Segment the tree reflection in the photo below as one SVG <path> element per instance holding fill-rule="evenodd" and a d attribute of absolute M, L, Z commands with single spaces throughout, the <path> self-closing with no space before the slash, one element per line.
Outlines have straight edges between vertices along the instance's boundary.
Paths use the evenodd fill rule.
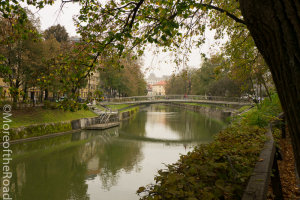
<path fill-rule="evenodd" d="M 88 186 L 85 181 L 88 179 L 94 179 L 98 174 L 101 178 L 102 186 L 107 190 L 118 182 L 118 175 L 120 171 L 124 171 L 139 170 L 138 163 L 143 157 L 140 150 L 141 144 L 137 142 L 132 142 L 119 140 L 110 136 L 116 134 L 117 129 L 112 129 L 101 134 L 91 131 L 84 131 L 75 134 L 69 138 L 69 142 L 66 142 L 65 137 L 56 147 L 51 140 L 60 141 L 56 138 L 28 143 L 27 145 L 21 144 L 14 147 L 20 154 L 23 148 L 33 150 L 28 153 L 35 156 L 27 156 L 26 154 L 14 160 L 12 166 L 14 175 L 12 181 L 11 188 L 13 188 L 12 195 L 14 199 L 31 200 L 37 199 L 50 200 L 69 199 L 80 200 L 89 199 L 87 192 Z M 47 146 L 47 151 L 43 151 L 43 145 Z"/>

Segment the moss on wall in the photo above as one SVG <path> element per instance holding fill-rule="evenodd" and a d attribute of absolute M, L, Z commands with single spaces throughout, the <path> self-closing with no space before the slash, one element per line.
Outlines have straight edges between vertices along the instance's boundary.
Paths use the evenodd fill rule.
<path fill-rule="evenodd" d="M 64 132 L 72 130 L 71 123 L 69 122 L 59 122 L 55 123 L 51 123 L 35 125 L 28 126 L 16 128 L 10 130 L 10 139 L 12 140 L 23 139 L 33 137 L 41 136 L 54 133 Z"/>

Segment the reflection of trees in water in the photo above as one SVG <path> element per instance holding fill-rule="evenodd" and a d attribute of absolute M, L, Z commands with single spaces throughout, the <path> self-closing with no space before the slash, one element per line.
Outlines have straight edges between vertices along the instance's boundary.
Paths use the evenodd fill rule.
<path fill-rule="evenodd" d="M 151 112 L 161 112 L 172 113 L 174 114 L 162 114 L 157 116 L 153 115 L 153 118 L 158 118 L 153 120 L 162 122 L 177 134 L 183 139 L 207 140 L 211 140 L 211 136 L 221 130 L 224 125 L 222 122 L 211 117 L 209 114 L 205 115 L 191 111 L 180 108 L 169 106 L 161 105 L 152 105 L 148 110 Z M 158 119 L 163 117 L 165 119 Z M 175 115 L 173 112 L 176 112 Z"/>
<path fill-rule="evenodd" d="M 102 188 L 108 191 L 109 191 L 112 186 L 117 185 L 119 177 L 118 174 L 114 174 L 109 170 L 111 169 L 106 168 L 102 168 L 102 169 L 99 174 L 100 181 L 102 182 Z"/>
<path fill-rule="evenodd" d="M 54 152 L 45 156 L 44 154 L 36 154 L 35 157 L 28 158 L 12 164 L 13 173 L 14 175 L 12 179 L 12 186 L 15 187 L 15 191 L 12 195 L 14 199 L 30 200 L 35 199 L 51 200 L 76 199 L 89 199 L 87 192 L 87 186 L 85 183 L 85 173 L 86 169 L 85 165 L 79 162 L 76 151 L 78 147 L 70 148 L 60 152 Z"/>
<path fill-rule="evenodd" d="M 30 149 L 35 151 L 34 156 L 27 156 L 16 159 L 12 165 L 14 175 L 12 179 L 12 183 L 11 188 L 14 188 L 12 196 L 16 199 L 29 200 L 35 199 L 52 200 L 78 199 L 83 200 L 88 199 L 86 178 L 96 177 L 98 173 L 102 178 L 103 186 L 107 189 L 113 185 L 117 184 L 118 178 L 118 174 L 121 170 L 132 171 L 141 159 L 140 143 L 135 142 L 121 141 L 115 140 L 109 136 L 111 132 L 106 132 L 107 134 L 95 136 L 88 140 L 93 132 L 82 132 L 82 134 L 77 134 L 73 139 L 74 142 L 69 142 L 65 144 L 65 148 L 61 147 L 57 150 L 54 144 L 49 140 L 47 145 L 47 140 L 41 142 L 48 148 L 49 153 L 41 151 L 37 149 L 26 147 L 26 149 Z M 27 144 L 44 149 L 40 144 L 33 142 Z M 52 147 L 55 151 L 50 151 Z M 81 138 L 84 141 L 80 142 Z M 42 141 L 36 141 L 39 143 Z M 77 145 L 71 145 L 75 143 Z"/>
<path fill-rule="evenodd" d="M 72 135 L 73 134 L 68 134 L 66 135 L 62 135 L 62 136 L 45 139 L 39 140 L 32 142 L 27 142 L 15 144 L 12 145 L 11 148 L 13 151 L 13 156 L 20 156 L 23 154 L 27 154 L 30 152 L 37 152 L 45 150 L 49 150 L 48 149 L 56 146 L 63 145 L 70 142 Z"/>
<path fill-rule="evenodd" d="M 145 126 L 147 119 L 147 113 L 144 111 L 139 111 L 134 117 L 134 118 L 127 120 L 122 122 L 120 130 L 120 133 L 132 134 L 133 135 L 144 136 L 146 135 L 146 131 Z"/>
<path fill-rule="evenodd" d="M 124 171 L 129 172 L 133 170 L 140 171 L 139 163 L 142 159 L 141 147 L 141 143 L 133 141 L 128 141 L 116 140 L 110 144 L 105 144 L 103 147 L 104 151 L 102 153 L 98 153 L 100 173 L 99 173 L 102 183 L 102 187 L 108 191 L 112 186 L 117 184 L 120 173 Z"/>
<path fill-rule="evenodd" d="M 221 121 L 216 120 L 212 117 L 191 111 L 185 110 L 179 110 L 177 117 L 176 115 L 176 120 L 169 119 L 169 121 L 167 118 L 167 125 L 173 130 L 177 133 L 181 135 L 182 138 L 190 139 L 203 140 L 210 140 L 212 135 L 215 134 L 221 130 L 224 125 Z M 180 123 L 177 122 L 182 122 Z"/>

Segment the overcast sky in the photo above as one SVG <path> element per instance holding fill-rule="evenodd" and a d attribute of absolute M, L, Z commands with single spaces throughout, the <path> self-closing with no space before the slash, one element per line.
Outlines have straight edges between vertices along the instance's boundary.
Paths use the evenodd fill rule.
<path fill-rule="evenodd" d="M 61 1 L 55 1 L 55 4 L 51 6 L 48 5 L 44 8 L 38 11 L 32 7 L 29 8 L 35 13 L 36 16 L 40 18 L 41 24 L 41 29 L 44 30 L 53 25 L 61 24 L 65 27 L 70 36 L 76 36 L 76 30 L 73 21 L 72 17 L 79 13 L 80 7 L 78 3 L 66 3 L 63 7 L 62 11 L 60 12 Z M 176 66 L 173 61 L 174 57 L 170 56 L 170 53 L 165 53 L 161 52 L 156 56 L 151 50 L 147 50 L 143 58 L 143 69 L 146 76 L 147 76 L 151 73 L 155 73 L 156 76 L 169 75 L 175 72 L 176 73 L 181 69 L 187 66 Z M 200 68 L 202 60 L 200 54 L 201 53 L 209 54 L 217 51 L 218 47 L 211 47 L 215 42 L 212 31 L 208 31 L 205 33 L 206 39 L 206 43 L 200 48 L 194 48 L 190 56 L 190 60 L 187 65 L 194 68 Z M 149 49 L 153 49 L 151 46 Z"/>

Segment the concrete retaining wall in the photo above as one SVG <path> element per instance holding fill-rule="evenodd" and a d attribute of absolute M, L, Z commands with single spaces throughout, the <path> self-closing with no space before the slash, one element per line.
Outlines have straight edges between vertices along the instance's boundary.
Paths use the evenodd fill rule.
<path fill-rule="evenodd" d="M 88 126 L 96 124 L 97 118 L 99 117 L 94 117 L 92 118 L 84 118 L 76 120 L 72 120 L 71 123 L 72 130 L 83 129 Z"/>
<path fill-rule="evenodd" d="M 122 120 L 126 120 L 130 118 L 138 112 L 139 108 L 137 107 L 131 110 L 120 113 L 119 114 L 119 118 L 120 122 Z"/>
<path fill-rule="evenodd" d="M 13 141 L 26 141 L 35 140 L 41 138 L 48 137 L 51 135 L 60 135 L 57 133 L 63 132 L 67 133 L 66 132 L 74 130 L 78 130 L 83 129 L 91 125 L 93 125 L 99 123 L 99 117 L 93 117 L 91 118 L 85 118 L 69 121 L 50 123 L 39 124 L 14 128 L 13 127 L 10 131 L 11 139 Z M 138 110 L 138 108 L 136 108 L 136 109 L 110 115 L 109 119 L 108 119 L 107 123 L 114 122 L 122 120 L 125 120 L 133 116 Z"/>
<path fill-rule="evenodd" d="M 271 128 L 269 128 L 266 134 L 266 135 L 268 139 L 265 143 L 263 149 L 260 154 L 259 157 L 259 161 L 257 162 L 252 174 L 250 178 L 246 189 L 243 195 L 242 200 L 263 200 L 267 199 L 267 193 L 272 171 L 272 167 L 274 160 L 275 151 L 275 147 L 274 140 L 272 135 Z"/>
<path fill-rule="evenodd" d="M 177 107 L 183 108 L 189 110 L 195 111 L 196 112 L 203 113 L 212 117 L 222 119 L 226 119 L 226 118 L 231 116 L 232 112 L 230 111 L 226 111 L 219 108 L 213 106 L 209 107 L 200 106 L 194 105 L 183 104 L 173 103 L 166 103 L 166 105 L 171 105 Z"/>

